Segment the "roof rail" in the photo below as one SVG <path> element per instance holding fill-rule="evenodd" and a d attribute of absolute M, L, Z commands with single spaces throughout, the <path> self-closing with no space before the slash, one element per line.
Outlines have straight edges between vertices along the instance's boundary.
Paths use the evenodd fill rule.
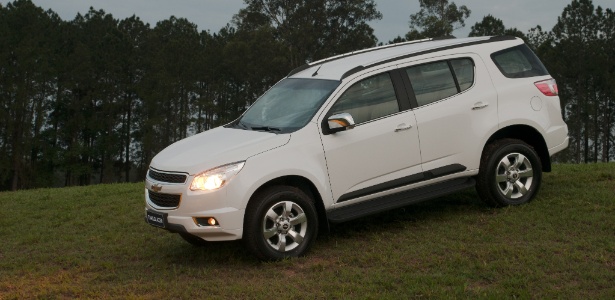
<path fill-rule="evenodd" d="M 342 58 L 359 54 L 364 53 L 375 51 L 382 49 L 391 48 L 411 44 L 423 42 L 433 40 L 430 38 L 426 39 L 416 40 L 410 41 L 397 43 L 379 46 L 360 50 L 338 55 L 310 63 L 311 66 L 328 62 Z"/>
<path fill-rule="evenodd" d="M 443 40 L 452 39 L 456 39 L 456 37 L 452 35 L 448 35 L 446 36 L 442 36 L 434 38 L 432 39 L 435 40 Z"/>
<path fill-rule="evenodd" d="M 402 59 L 421 55 L 432 52 L 446 50 L 454 48 L 462 47 L 506 40 L 514 40 L 518 38 L 511 36 L 486 36 L 484 37 L 476 37 L 478 40 L 471 42 L 459 42 L 452 44 L 438 47 L 421 51 L 398 56 L 371 63 L 367 65 L 360 65 L 349 70 L 342 75 L 341 80 L 351 75 L 364 69 Z M 380 46 L 339 55 L 314 62 L 306 64 L 291 71 L 287 76 L 288 77 L 314 66 L 350 56 L 382 49 L 389 48 L 411 44 L 432 41 L 452 39 L 456 39 L 455 37 L 447 36 L 448 37 L 432 38 L 412 41 L 393 44 Z"/>
<path fill-rule="evenodd" d="M 421 51 L 398 56 L 375 62 L 368 65 L 362 65 L 354 68 L 348 71 L 342 75 L 341 80 L 351 75 L 364 69 L 370 68 L 374 66 L 389 63 L 398 60 L 417 56 L 437 51 L 441 51 L 456 48 L 487 43 L 500 41 L 503 40 L 514 40 L 516 37 L 505 36 L 500 37 L 491 37 L 487 39 L 471 42 L 450 45 L 436 48 L 432 49 L 428 49 Z"/>
<path fill-rule="evenodd" d="M 322 64 L 343 58 L 364 53 L 375 51 L 383 49 L 396 47 L 405 45 L 418 43 L 422 42 L 431 41 L 431 37 L 426 39 L 416 40 L 404 42 L 385 45 L 364 49 L 342 54 L 327 58 L 317 61 L 306 64 L 292 70 L 286 77 L 289 77 L 304 70 L 316 65 Z"/>

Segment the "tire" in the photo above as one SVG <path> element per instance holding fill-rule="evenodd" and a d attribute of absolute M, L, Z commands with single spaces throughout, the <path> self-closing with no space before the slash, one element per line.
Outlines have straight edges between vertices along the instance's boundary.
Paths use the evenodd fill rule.
<path fill-rule="evenodd" d="M 488 145 L 483 152 L 476 187 L 479 195 L 483 201 L 492 206 L 499 207 L 524 204 L 532 200 L 538 192 L 541 184 L 542 174 L 542 165 L 539 157 L 533 148 L 521 140 L 511 139 L 502 139 Z"/>
<path fill-rule="evenodd" d="M 187 242 L 197 247 L 202 247 L 206 245 L 207 243 L 208 242 L 194 235 L 187 233 L 182 233 L 184 232 L 178 234 Z"/>
<path fill-rule="evenodd" d="M 272 186 L 257 193 L 247 206 L 244 222 L 243 240 L 249 250 L 260 260 L 272 261 L 301 256 L 305 254 L 314 242 L 318 233 L 318 215 L 313 200 L 298 188 L 287 186 Z"/>

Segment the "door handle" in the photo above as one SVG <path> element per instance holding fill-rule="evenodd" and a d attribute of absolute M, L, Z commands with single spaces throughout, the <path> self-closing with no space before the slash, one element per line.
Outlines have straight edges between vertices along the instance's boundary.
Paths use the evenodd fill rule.
<path fill-rule="evenodd" d="M 412 125 L 400 124 L 395 130 L 395 132 L 398 132 L 411 129 L 412 127 Z"/>
<path fill-rule="evenodd" d="M 477 104 L 476 102 L 472 108 L 472 110 L 476 110 L 484 108 L 488 106 L 490 104 L 486 102 L 477 102 Z"/>

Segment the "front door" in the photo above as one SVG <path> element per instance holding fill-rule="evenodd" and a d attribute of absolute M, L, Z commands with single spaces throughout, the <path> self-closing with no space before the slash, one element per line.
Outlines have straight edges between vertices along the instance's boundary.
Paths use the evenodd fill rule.
<path fill-rule="evenodd" d="M 373 198 L 381 192 L 393 190 L 398 187 L 409 184 L 416 178 L 412 176 L 422 173 L 420 150 L 415 116 L 411 110 L 400 111 L 400 104 L 391 78 L 392 74 L 387 71 L 376 75 L 363 76 L 348 84 L 348 88 L 337 98 L 327 114 L 349 113 L 357 124 L 353 129 L 321 136 L 327 164 L 333 197 L 337 203 L 355 200 L 359 201 Z"/>

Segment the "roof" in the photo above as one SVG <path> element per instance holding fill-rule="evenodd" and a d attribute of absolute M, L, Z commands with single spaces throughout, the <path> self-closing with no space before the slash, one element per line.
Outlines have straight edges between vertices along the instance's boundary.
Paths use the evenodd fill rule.
<path fill-rule="evenodd" d="M 287 77 L 300 78 L 314 78 L 323 79 L 340 80 L 351 74 L 376 65 L 382 64 L 401 59 L 406 57 L 415 56 L 431 52 L 501 40 L 510 40 L 514 37 L 471 37 L 473 38 L 447 39 L 428 39 L 387 45 L 343 54 L 307 64 L 292 71 Z"/>

